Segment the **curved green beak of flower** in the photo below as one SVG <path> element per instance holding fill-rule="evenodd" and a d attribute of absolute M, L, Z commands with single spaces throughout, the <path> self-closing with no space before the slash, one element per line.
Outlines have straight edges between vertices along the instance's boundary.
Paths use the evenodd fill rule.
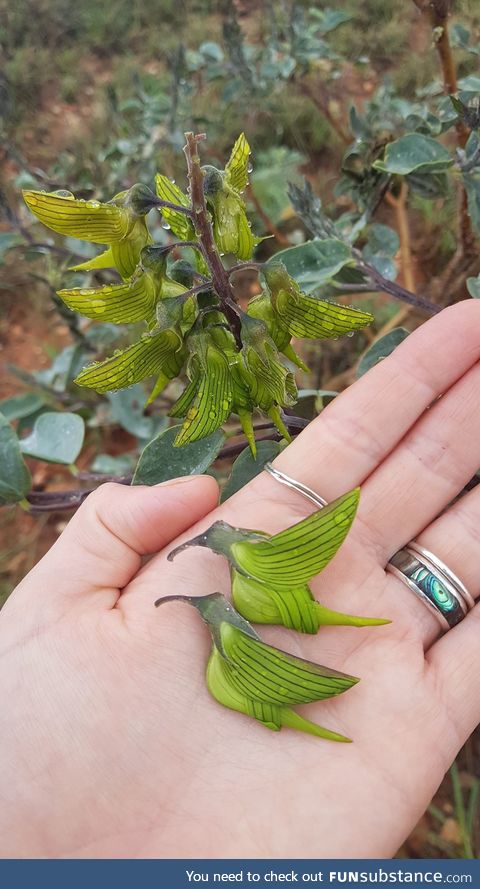
<path fill-rule="evenodd" d="M 249 625 L 219 592 L 205 597 L 188 597 L 174 596 L 157 600 L 157 606 L 166 601 L 183 600 L 197 609 L 209 627 L 214 644 L 207 669 L 207 685 L 213 697 L 224 706 L 252 717 L 270 729 L 278 730 L 285 725 L 316 736 L 344 742 L 349 739 L 305 719 L 291 709 L 292 705 L 325 700 L 343 693 L 358 682 L 357 678 L 299 658 L 264 643 Z"/>
<path fill-rule="evenodd" d="M 264 275 L 271 294 L 271 303 L 275 313 L 291 335 L 296 337 L 325 339 L 342 336 L 365 327 L 374 321 L 373 315 L 348 306 L 339 305 L 307 295 L 301 291 L 296 281 L 290 277 L 284 265 L 280 261 L 265 268 Z"/>

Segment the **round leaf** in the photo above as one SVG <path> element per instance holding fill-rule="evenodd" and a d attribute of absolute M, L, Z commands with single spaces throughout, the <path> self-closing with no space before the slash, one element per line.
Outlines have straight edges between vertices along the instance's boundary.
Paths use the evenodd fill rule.
<path fill-rule="evenodd" d="M 451 166 L 454 162 L 448 150 L 436 140 L 428 136 L 417 133 L 410 133 L 387 145 L 383 159 L 379 159 L 374 163 L 373 167 L 384 172 L 395 174 L 406 175 L 418 170 L 437 172 L 444 170 Z"/>
<path fill-rule="evenodd" d="M 19 442 L 21 451 L 27 455 L 48 462 L 59 463 L 68 465 L 74 463 L 82 447 L 84 436 L 84 420 L 76 414 L 70 413 L 45 412 L 39 416 L 30 435 Z"/>
<path fill-rule="evenodd" d="M 225 434 L 219 429 L 206 438 L 186 444 L 181 447 L 174 446 L 174 441 L 181 427 L 173 426 L 161 433 L 146 445 L 141 454 L 134 475 L 132 485 L 154 485 L 174 478 L 203 473 L 215 460 L 225 440 Z"/>
<path fill-rule="evenodd" d="M 328 281 L 346 266 L 353 266 L 355 263 L 348 245 L 338 239 L 328 239 L 322 240 L 316 239 L 301 245 L 278 252 L 272 258 L 271 262 L 275 263 L 280 260 L 286 267 L 288 272 L 297 282 L 304 292 L 309 293 Z"/>
<path fill-rule="evenodd" d="M 25 418 L 42 408 L 45 403 L 44 398 L 40 395 L 32 392 L 18 395 L 0 401 L 0 412 L 8 421 Z"/>
<path fill-rule="evenodd" d="M 471 296 L 476 299 L 480 299 L 480 275 L 476 277 L 471 277 L 467 278 L 466 285 L 468 291 Z"/>

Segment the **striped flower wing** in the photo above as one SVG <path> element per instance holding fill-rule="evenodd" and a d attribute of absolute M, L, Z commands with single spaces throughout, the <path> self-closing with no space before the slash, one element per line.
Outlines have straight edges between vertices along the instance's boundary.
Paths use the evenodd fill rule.
<path fill-rule="evenodd" d="M 147 275 L 142 274 L 135 280 L 119 285 L 106 285 L 100 288 L 87 288 L 65 289 L 57 292 L 62 301 L 73 310 L 87 317 L 103 321 L 120 324 L 145 320 L 151 317 L 156 304 L 155 289 Z"/>
<path fill-rule="evenodd" d="M 361 311 L 348 306 L 339 305 L 315 298 L 302 293 L 294 297 L 283 289 L 278 295 L 275 301 L 275 307 L 281 319 L 293 336 L 308 338 L 331 338 L 344 335 L 352 331 L 364 328 L 373 321 L 373 317 L 370 313 Z"/>
<path fill-rule="evenodd" d="M 93 364 L 83 369 L 75 380 L 76 384 L 91 388 L 101 393 L 122 389 L 160 372 L 164 364 L 168 362 L 171 356 L 178 348 L 180 344 L 179 338 L 172 330 L 166 330 L 154 335 L 148 335 L 124 350 L 102 362 Z"/>
<path fill-rule="evenodd" d="M 198 391 L 174 444 L 178 446 L 204 438 L 218 429 L 230 414 L 233 400 L 233 384 L 227 360 L 223 354 L 213 346 L 208 346 L 206 354 L 206 367 L 202 368 Z"/>
<path fill-rule="evenodd" d="M 182 240 L 191 240 L 194 236 L 194 228 L 189 218 L 185 215 L 178 211 L 164 207 L 160 209 L 162 215 L 174 234 Z M 188 208 L 190 204 L 189 198 L 181 190 L 178 186 L 165 176 L 161 174 L 156 174 L 156 191 L 159 198 L 174 204 Z"/>
<path fill-rule="evenodd" d="M 237 216 L 237 249 L 236 254 L 238 259 L 243 260 L 247 260 L 251 258 L 253 253 L 254 248 L 257 242 L 252 233 L 245 210 L 244 211 L 243 207 L 239 209 Z"/>
<path fill-rule="evenodd" d="M 239 192 L 243 192 L 248 183 L 248 174 L 250 147 L 244 133 L 242 133 L 235 142 L 229 160 L 226 165 L 225 170 L 227 184 Z"/>
<path fill-rule="evenodd" d="M 187 413 L 195 398 L 199 387 L 199 383 L 197 377 L 188 384 L 169 412 L 169 416 L 173 418 L 183 418 Z"/>
<path fill-rule="evenodd" d="M 267 542 L 240 542 L 232 544 L 232 554 L 236 563 L 247 575 L 263 582 L 274 584 L 277 590 L 288 589 L 307 583 L 329 563 L 343 542 L 354 519 L 359 499 L 358 487 L 344 495 L 300 522 L 272 537 Z"/>
<path fill-rule="evenodd" d="M 41 222 L 54 231 L 64 235 L 74 237 L 95 243 L 108 244 L 121 240 L 127 234 L 130 223 L 129 213 L 124 209 L 113 205 L 90 201 L 81 200 L 52 193 L 25 190 L 23 194 L 24 200 L 31 211 Z"/>
<path fill-rule="evenodd" d="M 327 699 L 345 692 L 357 682 L 356 678 L 299 658 L 250 637 L 237 628 L 225 623 L 221 627 L 222 642 L 231 670 L 229 678 L 236 689 L 247 697 L 264 702 L 283 706 L 305 703 Z"/>

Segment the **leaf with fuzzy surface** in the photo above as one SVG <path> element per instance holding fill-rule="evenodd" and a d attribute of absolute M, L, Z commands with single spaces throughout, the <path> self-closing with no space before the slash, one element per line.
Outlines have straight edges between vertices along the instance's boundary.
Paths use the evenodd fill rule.
<path fill-rule="evenodd" d="M 0 505 L 21 501 L 26 497 L 31 487 L 31 476 L 22 456 L 18 439 L 13 428 L 0 412 Z"/>

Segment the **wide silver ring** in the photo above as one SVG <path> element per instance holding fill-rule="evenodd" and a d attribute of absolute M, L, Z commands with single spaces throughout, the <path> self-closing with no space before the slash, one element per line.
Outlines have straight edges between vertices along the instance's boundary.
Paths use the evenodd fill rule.
<path fill-rule="evenodd" d="M 387 564 L 386 569 L 404 583 L 429 609 L 435 616 L 444 631 L 451 629 L 459 623 L 475 605 L 474 599 L 457 575 L 437 556 L 416 542 L 412 541 L 395 553 Z M 275 480 L 293 489 L 319 507 L 326 506 L 328 502 L 306 485 L 289 476 L 267 462 L 264 468 Z"/>

